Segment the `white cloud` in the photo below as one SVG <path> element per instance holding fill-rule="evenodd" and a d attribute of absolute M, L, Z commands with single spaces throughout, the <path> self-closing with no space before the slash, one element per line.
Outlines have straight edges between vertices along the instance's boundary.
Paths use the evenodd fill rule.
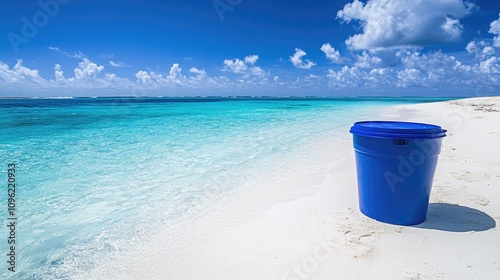
<path fill-rule="evenodd" d="M 490 26 L 489 33 L 496 35 L 500 35 L 500 13 L 499 15 L 499 19 L 495 20 L 490 23 Z"/>
<path fill-rule="evenodd" d="M 397 72 L 397 76 L 398 80 L 396 84 L 397 86 L 405 88 L 409 86 L 423 86 L 424 78 L 421 71 L 417 69 L 404 69 L 401 71 Z"/>
<path fill-rule="evenodd" d="M 483 59 L 491 56 L 496 54 L 496 53 L 500 51 L 500 50 L 494 48 L 490 42 L 488 42 L 481 40 L 483 41 L 472 41 L 467 44 L 466 49 L 469 54 L 472 54 L 476 56 L 476 58 L 480 58 Z"/>
<path fill-rule="evenodd" d="M 0 61 L 0 84 L 14 85 L 12 84 L 22 85 L 27 84 L 28 86 L 33 83 L 38 84 L 43 83 L 44 81 L 39 74 L 38 70 L 34 69 L 29 69 L 23 65 L 23 60 L 18 59 L 15 65 L 11 68 L 7 64 Z"/>
<path fill-rule="evenodd" d="M 72 58 L 82 59 L 85 58 L 85 54 L 79 51 L 77 52 L 69 53 L 61 50 L 57 47 L 49 46 L 48 49 Z"/>
<path fill-rule="evenodd" d="M 360 22 L 364 33 L 351 36 L 346 40 L 346 44 L 352 49 L 375 49 L 412 46 L 422 46 L 435 43 L 444 43 L 456 41 L 461 37 L 462 27 L 459 20 L 469 14 L 476 6 L 470 2 L 459 0 L 422 0 L 418 1 L 396 0 L 369 0 L 364 4 L 358 0 L 347 4 L 337 12 L 337 17 L 345 22 L 356 20 Z"/>
<path fill-rule="evenodd" d="M 221 70 L 225 71 L 232 72 L 237 74 L 244 73 L 247 69 L 248 68 L 244 61 L 237 59 L 233 60 L 225 59 L 224 62 L 224 68 Z"/>
<path fill-rule="evenodd" d="M 264 76 L 268 74 L 266 71 L 261 68 L 257 66 L 250 68 L 250 74 L 256 76 Z"/>
<path fill-rule="evenodd" d="M 352 67 L 344 66 L 341 70 L 337 71 L 330 69 L 328 71 L 327 77 L 330 78 L 330 85 L 334 87 L 343 88 L 347 88 L 356 87 L 359 85 L 360 81 L 366 74 L 358 69 L 356 66 Z"/>
<path fill-rule="evenodd" d="M 491 57 L 485 60 L 480 63 L 479 68 L 482 73 L 489 74 L 500 74 L 500 58 L 495 57 Z"/>
<path fill-rule="evenodd" d="M 77 51 L 79 52 L 74 52 L 71 54 L 66 54 L 70 57 L 74 58 L 81 59 L 85 57 L 85 54 L 81 53 L 83 52 Z"/>
<path fill-rule="evenodd" d="M 204 69 L 202 70 L 197 69 L 196 67 L 191 67 L 193 68 L 190 68 L 189 72 L 192 73 L 200 75 L 200 74 L 202 75 L 206 75 L 206 71 Z"/>
<path fill-rule="evenodd" d="M 289 93 L 306 89 L 311 93 L 322 92 L 342 92 L 353 94 L 377 94 L 386 95 L 394 92 L 403 95 L 407 92 L 429 94 L 433 91 L 443 94 L 455 94 L 465 90 L 472 94 L 480 87 L 498 88 L 500 81 L 500 50 L 494 47 L 490 40 L 469 42 L 467 49 L 473 57 L 464 64 L 454 56 L 440 52 L 422 52 L 415 50 L 394 50 L 374 53 L 366 51 L 349 58 L 350 64 L 334 70 L 330 69 L 323 76 L 317 73 L 294 77 L 287 73 L 285 79 L 270 74 L 258 66 L 249 64 L 255 59 L 238 59 L 248 68 L 236 78 L 208 76 L 205 70 L 194 67 L 190 68 L 188 77 L 183 76 L 181 66 L 176 63 L 171 66 L 169 71 L 161 74 L 153 71 L 138 71 L 135 75 L 136 81 L 131 81 L 112 73 L 105 73 L 104 67 L 84 58 L 75 70 L 74 77 L 65 77 L 62 66 L 58 63 L 54 67 L 54 74 L 50 80 L 43 79 L 36 69 L 25 67 L 20 60 L 12 67 L 0 61 L 0 87 L 6 91 L 13 89 L 39 89 L 62 90 L 72 92 L 79 89 L 115 89 L 126 93 L 148 95 L 173 89 L 177 92 L 191 91 L 216 92 L 220 94 L 237 91 L 242 93 L 271 92 Z M 391 55 L 399 62 L 394 64 L 383 63 L 380 55 Z"/>
<path fill-rule="evenodd" d="M 490 46 L 485 47 L 482 51 L 482 55 L 485 56 L 491 56 L 495 54 L 496 52 L 494 48 Z"/>
<path fill-rule="evenodd" d="M 259 58 L 258 55 L 253 55 L 249 56 L 246 56 L 244 60 L 245 63 L 248 64 L 252 65 L 256 63 L 256 62 Z"/>
<path fill-rule="evenodd" d="M 180 67 L 178 63 L 174 63 L 171 68 L 167 77 L 167 79 L 171 82 L 175 84 L 179 84 L 181 83 L 183 78 L 184 78 L 181 73 L 182 69 Z"/>
<path fill-rule="evenodd" d="M 490 26 L 489 33 L 496 35 L 493 39 L 494 44 L 493 45 L 498 48 L 500 48 L 500 13 L 499 15 L 499 19 L 496 20 L 490 23 Z"/>
<path fill-rule="evenodd" d="M 149 72 L 143 71 L 141 70 L 135 74 L 135 78 L 136 77 L 138 82 L 145 85 L 151 85 L 153 82 L 151 76 L 147 73 Z"/>
<path fill-rule="evenodd" d="M 381 58 L 374 55 L 369 55 L 366 51 L 362 51 L 362 55 L 357 55 L 355 56 L 357 61 L 356 60 L 355 66 L 362 68 L 372 68 L 376 67 L 382 62 Z"/>
<path fill-rule="evenodd" d="M 65 78 L 60 65 L 56 64 L 54 68 L 56 80 L 55 79 L 55 84 L 63 84 L 64 88 L 81 89 L 128 89 L 132 84 L 129 79 L 120 77 L 113 73 L 102 73 L 105 67 L 97 64 L 91 61 L 87 58 L 83 58 L 82 60 L 74 70 L 74 77 L 69 78 Z"/>
<path fill-rule="evenodd" d="M 446 17 L 446 19 L 444 23 L 440 26 L 442 31 L 444 31 L 445 32 L 443 33 L 449 37 L 445 39 L 445 43 L 447 41 L 455 41 L 459 39 L 462 33 L 463 27 L 460 23 L 458 19 L 453 19 L 449 17 Z"/>
<path fill-rule="evenodd" d="M 245 74 L 248 79 L 248 75 L 259 76 L 264 76 L 268 75 L 268 72 L 257 66 L 254 66 L 259 58 L 258 55 L 250 55 L 241 60 L 237 58 L 233 60 L 225 59 L 224 62 L 224 66 L 222 70 L 223 71 L 231 72 L 237 74 Z"/>
<path fill-rule="evenodd" d="M 98 82 L 100 83 L 100 87 L 105 88 L 109 88 L 118 89 L 122 90 L 125 89 L 129 90 L 134 85 L 130 80 L 126 78 L 120 77 L 113 73 L 106 73 L 104 79 L 99 79 Z"/>
<path fill-rule="evenodd" d="M 470 91 L 472 84 L 485 85 L 497 83 L 500 77 L 500 59 L 493 57 L 485 60 L 481 60 L 472 65 L 465 65 L 458 60 L 453 56 L 445 54 L 441 52 L 433 52 L 424 54 L 414 51 L 400 51 L 396 54 L 400 59 L 401 63 L 396 66 L 391 66 L 372 68 L 349 67 L 345 66 L 340 70 L 336 70 L 329 69 L 327 75 L 330 87 L 339 89 L 368 88 L 381 94 L 387 94 L 387 90 L 398 88 L 405 89 L 420 89 L 421 93 L 439 89 L 442 93 L 447 92 L 458 92 L 468 87 Z"/>
<path fill-rule="evenodd" d="M 163 76 L 153 71 L 148 72 L 143 70 L 138 71 L 135 75 L 138 84 L 147 88 L 156 88 L 176 86 L 183 85 L 187 81 L 186 77 L 182 75 L 182 69 L 178 63 L 174 63 L 171 67 L 167 75 Z"/>
<path fill-rule="evenodd" d="M 470 78 L 474 78 L 475 81 L 483 84 L 492 85 L 500 83 L 500 14 L 498 19 L 490 23 L 489 33 L 494 35 L 492 42 L 483 40 L 479 41 L 472 41 L 467 44 L 466 49 L 469 54 L 473 54 L 478 61 L 477 63 L 471 66 L 471 73 L 475 74 Z"/>
<path fill-rule="evenodd" d="M 37 81 L 41 80 L 38 70 L 35 69 L 35 70 L 30 69 L 22 65 L 23 61 L 19 59 L 18 58 L 17 62 L 13 68 L 14 72 L 15 73 L 20 76 L 32 81 Z"/>
<path fill-rule="evenodd" d="M 302 57 L 306 55 L 307 53 L 304 51 L 296 47 L 295 52 L 291 57 L 290 55 L 290 60 L 295 67 L 302 69 L 310 69 L 314 66 L 317 64 L 307 59 L 304 61 L 303 62 Z"/>
<path fill-rule="evenodd" d="M 74 69 L 75 79 L 80 80 L 85 80 L 95 78 L 104 68 L 104 66 L 95 64 L 88 59 L 87 58 L 83 58 L 82 62 L 79 63 L 78 67 Z"/>
<path fill-rule="evenodd" d="M 334 63 L 339 63 L 341 62 L 340 55 L 339 51 L 332 47 L 329 43 L 326 43 L 322 45 L 321 49 L 329 60 Z"/>
<path fill-rule="evenodd" d="M 110 81 L 117 81 L 115 80 L 119 79 L 116 74 L 112 73 L 110 74 L 105 74 L 105 80 Z"/>
<path fill-rule="evenodd" d="M 202 70 L 195 68 L 197 67 L 193 67 L 189 69 L 190 74 L 191 73 L 196 74 L 195 80 L 203 80 L 207 75 L 206 71 L 204 69 Z M 194 78 L 193 76 L 192 78 Z"/>
<path fill-rule="evenodd" d="M 439 87 L 446 86 L 455 87 L 456 85 L 463 84 L 470 81 L 472 75 L 474 75 L 472 67 L 465 66 L 453 56 L 448 55 L 441 52 L 436 52 L 425 54 L 421 54 L 418 52 L 407 52 L 402 55 L 402 64 L 404 73 L 400 71 L 404 77 L 408 78 L 410 74 L 414 78 L 418 76 L 414 73 L 420 73 L 420 79 L 412 85 L 419 86 L 432 86 Z M 407 85 L 414 80 L 406 79 L 403 84 Z"/>
<path fill-rule="evenodd" d="M 110 59 L 109 63 L 111 66 L 116 67 L 130 67 L 132 66 L 125 64 L 127 63 L 122 62 L 118 62 L 112 61 Z"/>
<path fill-rule="evenodd" d="M 54 80 L 48 80 L 41 77 L 36 69 L 31 69 L 26 67 L 22 64 L 22 60 L 18 60 L 11 70 L 8 65 L 0 61 L 0 84 L 3 84 L 2 88 L 11 88 L 20 85 L 22 90 L 31 89 L 36 91 L 50 89 L 52 93 L 64 89 L 63 95 L 73 95 L 74 91 L 67 92 L 67 89 L 122 89 L 128 89 L 132 84 L 128 79 L 119 77 L 115 74 L 111 73 L 106 73 L 103 79 L 97 76 L 105 68 L 96 64 L 85 58 L 84 58 L 75 69 L 75 76 L 70 78 L 65 77 L 60 64 L 54 64 Z"/>
<path fill-rule="evenodd" d="M 475 41 L 472 41 L 467 44 L 466 49 L 469 54 L 477 54 L 478 47 Z"/>
<path fill-rule="evenodd" d="M 479 73 L 488 74 L 489 78 L 484 81 L 488 82 L 500 80 L 500 77 L 498 77 L 498 72 L 500 60 L 500 13 L 499 15 L 499 19 L 495 20 L 490 23 L 489 33 L 495 35 L 491 43 L 489 40 L 472 41 L 467 44 L 466 49 L 468 53 L 475 56 L 475 58 L 479 60 L 479 64 L 475 64 L 475 70 Z M 492 77 L 489 75 L 497 75 L 496 77 Z"/>
<path fill-rule="evenodd" d="M 66 81 L 65 76 L 64 78 L 64 73 L 60 64 L 55 64 L 54 69 L 54 73 L 56 81 L 56 82 L 63 83 Z"/>

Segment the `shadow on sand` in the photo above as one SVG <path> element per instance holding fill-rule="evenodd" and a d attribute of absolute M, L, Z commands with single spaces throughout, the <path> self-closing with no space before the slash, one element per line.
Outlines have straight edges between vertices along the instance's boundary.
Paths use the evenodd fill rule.
<path fill-rule="evenodd" d="M 413 227 L 419 228 L 455 232 L 485 231 L 496 227 L 496 222 L 491 216 L 481 211 L 469 207 L 444 203 L 430 203 L 429 206 L 426 221 Z"/>

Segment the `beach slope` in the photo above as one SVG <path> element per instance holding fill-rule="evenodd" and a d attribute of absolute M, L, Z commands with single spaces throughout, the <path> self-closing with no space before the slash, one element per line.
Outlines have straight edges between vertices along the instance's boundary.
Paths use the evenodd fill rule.
<path fill-rule="evenodd" d="M 184 233 L 170 240 L 154 240 L 133 258 L 123 256 L 123 267 L 103 264 L 94 275 L 110 279 L 133 279 L 139 276 L 146 279 L 500 279 L 500 150 L 500 97 L 483 97 L 442 102 L 388 107 L 380 116 L 373 116 L 374 120 L 395 120 L 432 123 L 448 129 L 448 135 L 444 140 L 434 180 L 427 220 L 417 226 L 397 226 L 378 222 L 364 216 L 358 209 L 356 171 L 352 143 L 348 134 L 349 127 L 345 127 L 346 142 L 336 148 L 351 151 L 350 156 L 328 170 L 321 188 L 315 194 L 285 201 L 273 202 L 271 197 L 259 198 L 258 194 L 245 196 L 245 200 L 237 199 L 237 203 L 224 205 L 225 212 L 213 211 L 200 220 L 183 224 L 168 230 Z M 243 211 L 246 202 L 262 200 L 270 201 L 269 206 Z M 362 121 L 353 116 L 352 122 Z"/>

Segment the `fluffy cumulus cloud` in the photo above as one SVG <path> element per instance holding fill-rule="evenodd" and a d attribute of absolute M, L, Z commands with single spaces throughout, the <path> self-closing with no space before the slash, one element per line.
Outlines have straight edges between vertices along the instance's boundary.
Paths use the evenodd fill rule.
<path fill-rule="evenodd" d="M 249 75 L 250 73 L 250 75 L 259 76 L 266 76 L 268 73 L 260 67 L 256 66 L 251 68 L 250 69 Z"/>
<path fill-rule="evenodd" d="M 329 59 L 331 62 L 336 63 L 341 63 L 340 52 L 334 48 L 328 43 L 326 43 L 322 45 L 321 50 L 322 51 L 324 52 L 328 60 Z"/>
<path fill-rule="evenodd" d="M 153 81 L 151 77 L 148 72 L 141 70 L 136 73 L 135 76 L 137 78 L 137 82 L 143 85 L 152 85 L 153 83 Z"/>
<path fill-rule="evenodd" d="M 211 91 L 217 94 L 230 93 L 234 95 L 234 91 L 252 91 L 265 88 L 269 85 L 282 84 L 269 82 L 267 77 L 270 73 L 255 65 L 258 59 L 257 55 L 250 55 L 241 60 L 246 66 L 246 71 L 236 78 L 230 78 L 223 76 L 209 76 L 205 70 L 194 67 L 189 68 L 189 77 L 183 76 L 180 64 L 174 62 L 167 72 L 139 70 L 135 75 L 135 81 L 119 76 L 113 73 L 105 73 L 105 67 L 94 62 L 87 58 L 83 58 L 73 70 L 74 75 L 66 76 L 62 65 L 54 64 L 52 78 L 46 79 L 42 78 L 37 70 L 24 66 L 22 60 L 18 60 L 16 64 L 12 66 L 0 61 L 0 96 L 14 92 L 31 95 L 34 91 L 40 94 L 40 90 L 46 90 L 43 95 L 83 95 L 96 94 L 95 90 L 103 90 L 98 93 L 142 96 L 152 94 L 180 94 L 191 91 L 196 92 L 202 89 L 205 94 Z"/>
<path fill-rule="evenodd" d="M 178 63 L 174 63 L 171 68 L 169 72 L 169 74 L 167 78 L 169 81 L 175 84 L 180 84 L 185 77 L 182 76 L 182 70 L 179 65 Z"/>
<path fill-rule="evenodd" d="M 56 64 L 54 67 L 54 69 L 55 81 L 59 83 L 65 83 L 66 80 L 64 76 L 64 71 L 63 73 L 62 68 L 60 64 Z"/>
<path fill-rule="evenodd" d="M 11 68 L 6 64 L 0 61 L 0 83 L 8 85 L 14 85 L 12 84 L 20 85 L 25 83 L 30 84 L 34 83 L 36 84 L 40 84 L 44 81 L 39 74 L 38 70 L 34 69 L 29 69 L 23 65 L 23 60 L 18 59 L 16 64 Z"/>
<path fill-rule="evenodd" d="M 476 58 L 483 58 L 488 55 L 495 51 L 493 47 L 492 48 L 491 43 L 482 40 L 480 41 L 472 41 L 467 44 L 466 48 L 465 48 L 468 53 L 471 54 L 475 55 Z"/>
<path fill-rule="evenodd" d="M 445 92 L 463 92 L 463 88 L 476 89 L 484 86 L 497 87 L 500 81 L 500 59 L 496 56 L 478 56 L 473 64 L 466 65 L 459 61 L 456 57 L 440 52 L 421 53 L 417 51 L 399 51 L 394 54 L 399 60 L 399 64 L 395 66 L 371 67 L 345 66 L 339 70 L 328 69 L 329 87 L 335 89 L 355 88 L 359 90 L 368 89 L 372 92 L 380 91 L 379 94 L 386 94 L 385 89 L 402 90 L 408 89 L 417 90 L 433 90 L 440 91 L 440 96 Z M 417 91 L 416 95 L 426 93 Z M 474 48 L 469 43 L 469 49 Z M 479 45 L 475 44 L 475 49 Z"/>
<path fill-rule="evenodd" d="M 239 59 L 232 60 L 228 59 L 225 59 L 224 62 L 224 68 L 221 70 L 239 74 L 242 73 L 244 73 L 248 68 L 247 64 L 243 61 Z"/>
<path fill-rule="evenodd" d="M 201 70 L 195 67 L 193 67 L 189 69 L 189 72 L 196 75 L 195 79 L 199 80 L 203 80 L 207 75 L 206 71 L 203 69 Z"/>
<path fill-rule="evenodd" d="M 259 59 L 258 55 L 252 55 L 245 57 L 244 62 L 247 64 L 254 65 L 257 61 Z"/>
<path fill-rule="evenodd" d="M 489 33 L 493 34 L 494 36 L 492 40 L 488 40 L 472 41 L 467 44 L 466 49 L 467 52 L 475 57 L 478 62 L 470 67 L 478 75 L 473 79 L 484 84 L 493 85 L 500 82 L 500 38 L 499 40 L 500 32 L 500 14 L 498 19 L 490 23 Z"/>
<path fill-rule="evenodd" d="M 495 20 L 496 21 L 491 22 L 490 26 L 489 33 L 496 35 L 493 39 L 494 45 L 495 47 L 500 48 L 500 13 L 499 15 L 499 19 Z"/>
<path fill-rule="evenodd" d="M 104 66 L 100 65 L 98 65 L 95 63 L 86 58 L 83 58 L 82 62 L 79 63 L 78 67 L 74 69 L 75 79 L 80 80 L 86 80 L 94 78 L 104 69 Z"/>
<path fill-rule="evenodd" d="M 375 68 L 381 64 L 383 60 L 379 57 L 373 54 L 369 54 L 368 52 L 364 51 L 363 51 L 361 55 L 355 55 L 356 61 L 355 65 L 356 67 L 365 68 Z"/>
<path fill-rule="evenodd" d="M 224 66 L 221 71 L 231 72 L 237 74 L 249 75 L 260 76 L 266 76 L 268 73 L 260 67 L 255 65 L 259 58 L 259 55 L 250 55 L 241 60 L 237 58 L 233 60 L 227 59 L 224 60 Z"/>
<path fill-rule="evenodd" d="M 168 73 L 163 74 L 152 71 L 148 72 L 143 70 L 138 71 L 135 75 L 137 82 L 139 86 L 143 86 L 146 88 L 156 88 L 176 86 L 182 86 L 188 79 L 182 75 L 182 69 L 178 63 L 174 63 L 171 67 Z"/>
<path fill-rule="evenodd" d="M 123 89 L 128 87 L 132 84 L 128 79 L 119 77 L 112 73 L 107 73 L 101 76 L 104 67 L 96 64 L 85 57 L 74 70 L 74 76 L 68 78 L 64 76 L 64 72 L 60 64 L 54 64 L 54 79 L 45 79 L 40 76 L 38 70 L 29 68 L 23 65 L 23 60 L 18 60 L 16 64 L 11 68 L 6 64 L 0 61 L 0 84 L 3 90 L 19 88 L 20 92 L 27 91 L 49 90 L 53 93 L 58 89 L 74 89 L 78 90 L 89 89 L 107 89 L 112 88 Z"/>
<path fill-rule="evenodd" d="M 55 81 L 50 81 L 59 84 L 63 84 L 65 88 L 88 89 L 120 89 L 129 87 L 131 83 L 128 79 L 119 77 L 113 73 L 102 73 L 105 67 L 92 61 L 87 58 L 83 58 L 82 60 L 74 70 L 74 76 L 69 78 L 65 78 L 61 65 L 56 64 L 54 68 Z"/>
<path fill-rule="evenodd" d="M 329 68 L 327 77 L 330 78 L 330 85 L 335 88 L 349 88 L 358 87 L 366 81 L 362 81 L 367 78 L 367 73 L 359 69 L 358 67 L 354 66 L 353 67 L 343 66 L 341 70 L 335 71 Z"/>
<path fill-rule="evenodd" d="M 295 52 L 291 57 L 290 55 L 290 60 L 292 63 L 296 68 L 305 69 L 310 69 L 317 64 L 307 59 L 305 61 L 302 59 L 307 53 L 301 49 L 297 48 L 296 47 Z"/>
<path fill-rule="evenodd" d="M 348 3 L 337 13 L 337 17 L 344 22 L 359 21 L 363 29 L 363 33 L 354 35 L 347 39 L 346 43 L 350 48 L 361 50 L 367 49 L 388 48 L 412 46 L 422 46 L 437 43 L 453 42 L 460 38 L 463 28 L 459 20 L 469 14 L 476 6 L 470 2 L 459 0 L 421 0 L 417 1 L 397 0 L 369 0 L 364 4 L 358 0 L 354 0 L 352 3 Z"/>
<path fill-rule="evenodd" d="M 482 73 L 487 74 L 491 74 L 495 76 L 496 76 L 496 80 L 493 81 L 496 82 L 500 81 L 500 75 L 500 58 L 493 56 L 481 62 L 479 66 L 479 69 Z"/>

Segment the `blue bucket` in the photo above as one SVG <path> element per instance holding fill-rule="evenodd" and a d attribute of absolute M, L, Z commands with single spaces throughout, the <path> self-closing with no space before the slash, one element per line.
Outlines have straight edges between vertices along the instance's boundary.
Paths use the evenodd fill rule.
<path fill-rule="evenodd" d="M 442 138 L 446 136 L 446 131 L 440 127 L 435 125 L 419 123 L 387 121 L 367 121 L 355 123 L 350 130 L 353 135 L 353 142 L 355 151 L 358 187 L 359 205 L 361 212 L 367 216 L 382 222 L 400 225 L 415 225 L 425 221 L 427 212 L 430 194 L 436 166 L 441 149 Z"/>

